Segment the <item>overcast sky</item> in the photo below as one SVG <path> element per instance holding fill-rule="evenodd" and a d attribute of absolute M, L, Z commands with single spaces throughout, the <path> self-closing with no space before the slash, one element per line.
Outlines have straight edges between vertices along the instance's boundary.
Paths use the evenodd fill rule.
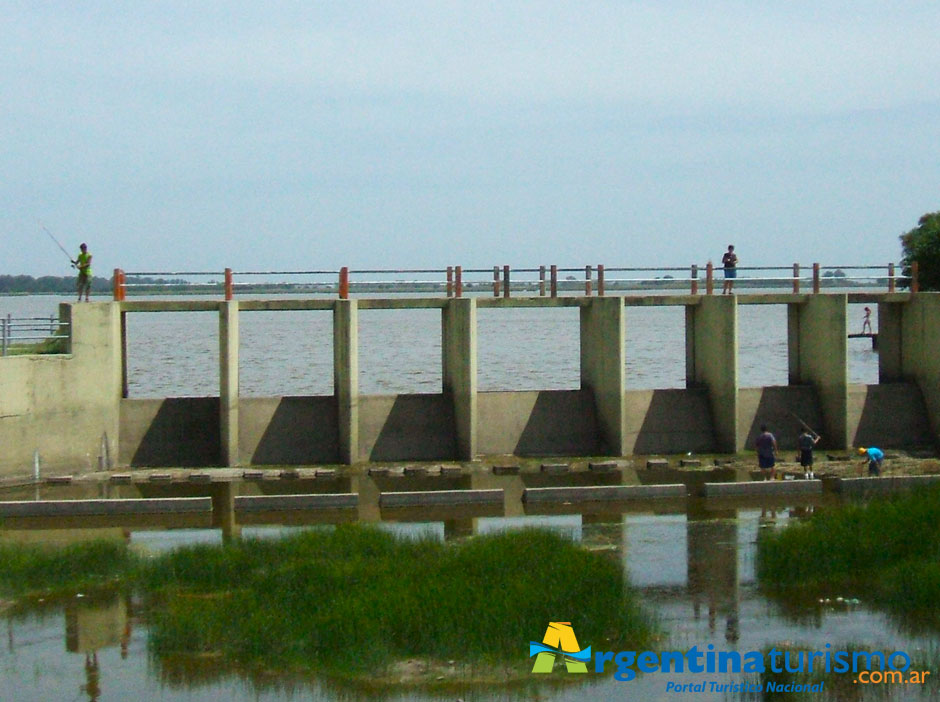
<path fill-rule="evenodd" d="M 727 243 L 735 243 L 742 265 L 879 264 L 900 259 L 898 237 L 926 213 L 940 208 L 940 1 L 883 0 L 756 2 L 630 1 L 304 2 L 53 2 L 0 0 L 0 273 L 69 274 L 68 261 L 40 228 L 41 221 L 71 250 L 86 240 L 95 256 L 97 276 L 124 270 L 285 270 L 302 268 L 536 265 L 679 266 L 719 259 Z"/>

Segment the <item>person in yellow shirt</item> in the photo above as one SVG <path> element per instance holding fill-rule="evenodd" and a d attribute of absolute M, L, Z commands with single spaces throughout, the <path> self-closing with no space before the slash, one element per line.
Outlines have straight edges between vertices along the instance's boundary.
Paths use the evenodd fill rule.
<path fill-rule="evenodd" d="M 92 260 L 92 256 L 88 251 L 86 243 L 80 244 L 80 252 L 75 260 L 73 260 L 73 265 L 78 269 L 77 282 L 78 301 L 80 302 L 84 290 L 85 301 L 90 302 L 89 297 L 92 278 L 91 264 Z"/>

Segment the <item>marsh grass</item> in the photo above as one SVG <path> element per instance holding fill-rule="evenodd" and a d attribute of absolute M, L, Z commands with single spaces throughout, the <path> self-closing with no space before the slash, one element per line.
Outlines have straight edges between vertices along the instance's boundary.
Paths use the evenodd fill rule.
<path fill-rule="evenodd" d="M 174 551 L 149 564 L 140 582 L 162 606 L 153 609 L 151 643 L 156 654 L 217 653 L 242 663 L 260 662 L 282 668 L 312 668 L 341 675 L 378 674 L 393 662 L 406 658 L 455 659 L 500 665 L 524 660 L 528 641 L 541 639 L 549 621 L 575 621 L 578 640 L 611 648 L 644 645 L 651 637 L 651 624 L 631 598 L 619 562 L 588 551 L 553 533 L 532 530 L 477 538 L 455 544 L 398 539 L 376 529 L 353 525 L 330 531 L 306 532 L 277 541 L 240 541 L 221 546 L 195 546 Z"/>
<path fill-rule="evenodd" d="M 136 570 L 138 561 L 123 542 L 94 541 L 74 544 L 62 547 L 52 547 L 30 544 L 0 544 L 0 592 L 6 596 L 23 597 L 39 595 L 51 595 L 114 584 L 123 580 Z"/>
<path fill-rule="evenodd" d="M 857 504 L 815 514 L 808 521 L 791 525 L 780 531 L 763 530 L 758 541 L 757 574 L 762 585 L 772 589 L 796 589 L 815 592 L 829 591 L 833 588 L 849 588 L 873 598 L 880 604 L 936 626 L 940 621 L 940 491 L 932 489 L 919 492 Z"/>

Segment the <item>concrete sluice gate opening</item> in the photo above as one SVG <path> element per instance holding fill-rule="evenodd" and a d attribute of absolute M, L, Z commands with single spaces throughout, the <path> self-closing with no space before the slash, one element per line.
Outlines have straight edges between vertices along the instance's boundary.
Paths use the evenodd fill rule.
<path fill-rule="evenodd" d="M 440 393 L 442 388 L 441 311 L 435 309 L 369 310 L 365 309 L 359 312 L 358 338 L 359 344 L 359 391 L 364 395 Z"/>
<path fill-rule="evenodd" d="M 627 307 L 625 314 L 625 384 L 627 390 L 683 389 L 686 387 L 686 360 L 685 309 L 680 306 L 662 306 L 658 307 Z"/>
<path fill-rule="evenodd" d="M 242 314 L 239 326 L 239 394 L 244 397 L 300 396 L 329 396 L 333 394 L 333 321 L 329 311 L 315 310 L 289 311 L 253 311 Z"/>
<path fill-rule="evenodd" d="M 219 391 L 219 328 L 216 312 L 168 312 L 164 313 L 126 313 L 126 362 L 127 396 L 135 398 L 195 397 L 217 396 Z"/>

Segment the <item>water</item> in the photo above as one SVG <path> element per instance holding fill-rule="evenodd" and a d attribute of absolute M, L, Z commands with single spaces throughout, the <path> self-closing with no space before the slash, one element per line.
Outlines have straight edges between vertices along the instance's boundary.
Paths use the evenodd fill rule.
<path fill-rule="evenodd" d="M 478 309 L 478 390 L 574 390 L 580 386 L 578 309 L 550 308 Z M 283 312 L 243 312 L 240 316 L 240 391 L 243 396 L 332 395 L 332 315 L 325 311 L 287 311 Z M 128 376 L 130 397 L 210 396 L 219 394 L 218 325 L 216 313 L 188 312 L 184 313 L 136 313 L 128 315 Z M 364 394 L 438 393 L 442 384 L 439 310 L 361 310 L 359 314 L 360 392 Z M 682 307 L 628 307 L 626 311 L 626 381 L 628 389 L 681 388 L 685 385 L 685 321 Z M 786 305 L 740 305 L 739 310 L 739 385 L 744 388 L 788 384 Z M 878 359 L 867 338 L 848 341 L 848 370 L 850 383 L 878 383 Z M 0 313 L 20 316 L 55 314 L 58 302 L 72 299 L 48 296 L 0 296 Z M 850 329 L 861 325 L 864 304 L 851 304 L 849 311 Z"/>
<path fill-rule="evenodd" d="M 803 650 L 824 651 L 826 644 L 852 651 L 860 644 L 884 651 L 930 652 L 934 639 L 912 633 L 890 618 L 861 604 L 848 607 L 823 606 L 815 602 L 789 602 L 785 609 L 759 591 L 755 578 L 756 539 L 760 529 L 773 529 L 806 515 L 813 506 L 717 508 L 708 502 L 690 501 L 687 506 L 645 511 L 582 513 L 577 506 L 568 506 L 565 514 L 464 519 L 458 524 L 437 521 L 387 522 L 383 526 L 399 534 L 462 539 L 469 529 L 476 534 L 536 525 L 562 532 L 592 548 L 615 553 L 646 607 L 655 612 L 669 639 L 652 647 L 656 651 L 714 648 L 719 651 L 754 651 L 788 642 Z M 84 593 L 63 602 L 41 603 L 5 618 L 6 640 L 0 651 L 0 689 L 16 692 L 10 698 L 27 702 L 52 699 L 83 700 L 145 699 L 172 702 L 225 699 L 234 702 L 269 700 L 492 700 L 531 699 L 532 692 L 483 687 L 442 692 L 407 690 L 374 691 L 368 694 L 327 681 L 294 676 L 252 675 L 218 669 L 210 660 L 186 665 L 150 658 L 147 649 L 147 629 L 142 603 L 116 595 L 98 600 Z M 542 689 L 540 699 L 556 701 L 645 699 L 736 700 L 740 697 L 721 693 L 680 695 L 665 692 L 666 682 L 741 681 L 742 675 L 649 673 L 629 682 L 586 676 L 584 683 Z M 134 548 L 156 552 L 181 544 L 218 541 L 217 530 L 129 531 L 126 537 Z M 858 699 L 920 699 L 918 689 L 895 689 L 892 697 L 861 695 Z M 283 533 L 288 527 L 246 527 L 245 534 L 265 537 Z M 570 619 L 576 631 L 577 611 L 558 615 Z M 523 661 L 528 641 L 521 641 L 519 658 Z M 543 630 L 532 632 L 532 640 L 540 640 Z M 557 671 L 550 676 L 557 680 L 567 674 Z M 595 650 L 603 650 L 603 642 L 593 642 Z M 886 692 L 871 685 L 872 695 Z"/>

